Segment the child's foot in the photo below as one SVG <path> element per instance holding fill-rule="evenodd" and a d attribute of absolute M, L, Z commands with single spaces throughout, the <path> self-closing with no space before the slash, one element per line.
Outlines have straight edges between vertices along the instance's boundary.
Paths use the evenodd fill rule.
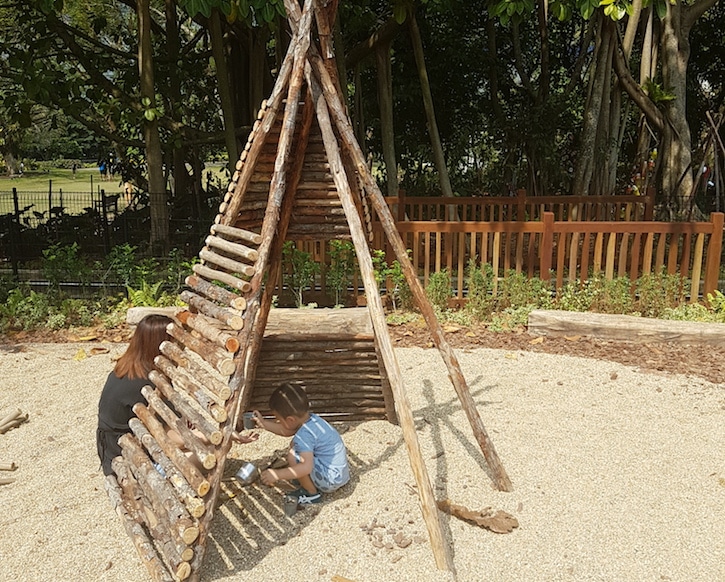
<path fill-rule="evenodd" d="M 287 494 L 292 497 L 296 497 L 299 505 L 305 505 L 321 503 L 322 501 L 322 494 L 319 492 L 313 493 L 307 492 L 304 488 L 300 487 L 300 488 Z"/>

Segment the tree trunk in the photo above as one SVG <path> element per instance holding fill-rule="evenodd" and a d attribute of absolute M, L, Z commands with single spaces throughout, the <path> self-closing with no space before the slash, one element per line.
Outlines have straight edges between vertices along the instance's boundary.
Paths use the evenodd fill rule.
<path fill-rule="evenodd" d="M 146 161 L 148 172 L 151 220 L 151 236 L 150 240 L 152 251 L 158 255 L 164 255 L 168 253 L 169 243 L 169 221 L 166 191 L 163 174 L 163 159 L 157 118 L 143 120 L 143 130 L 146 152 Z M 137 5 L 138 28 L 139 32 L 138 55 L 141 97 L 149 99 L 151 104 L 155 103 L 154 77 L 151 38 L 151 20 L 149 6 L 149 0 L 138 0 Z"/>
<path fill-rule="evenodd" d="M 398 186 L 397 163 L 395 152 L 393 102 L 393 90 L 390 51 L 390 44 L 386 43 L 376 48 L 378 100 L 380 111 L 382 146 L 387 179 L 387 196 L 398 196 Z"/>
<path fill-rule="evenodd" d="M 237 142 L 235 132 L 235 123 L 228 71 L 219 11 L 215 9 L 210 15 L 209 26 L 213 57 L 214 58 L 217 81 L 224 126 L 225 143 L 228 156 L 228 167 L 231 175 L 234 171 L 236 162 L 238 158 Z"/>
<path fill-rule="evenodd" d="M 415 15 L 410 13 L 409 20 L 409 29 L 422 90 L 424 106 L 426 114 L 428 128 L 430 136 L 434 159 L 438 173 L 440 186 L 443 196 L 453 197 L 453 194 L 438 130 L 428 76 L 424 58 L 423 47 L 419 29 Z M 453 207 L 450 212 L 454 212 Z"/>

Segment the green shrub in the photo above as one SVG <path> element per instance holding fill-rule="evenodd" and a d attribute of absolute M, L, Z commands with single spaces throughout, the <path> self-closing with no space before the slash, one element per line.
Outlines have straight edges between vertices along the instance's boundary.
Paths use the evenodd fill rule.
<path fill-rule="evenodd" d="M 631 314 L 634 310 L 634 298 L 632 292 L 632 285 L 630 279 L 626 277 L 616 277 L 610 280 L 603 278 L 598 279 L 601 290 L 594 299 L 591 306 L 591 310 L 599 313 L 612 314 Z"/>
<path fill-rule="evenodd" d="M 498 291 L 495 299 L 497 310 L 501 310 L 511 307 L 531 306 L 534 309 L 541 308 L 545 309 L 550 307 L 552 303 L 551 297 L 547 283 L 541 279 L 535 278 L 529 279 L 526 274 L 510 270 L 502 280 L 499 280 Z"/>
<path fill-rule="evenodd" d="M 351 241 L 333 240 L 330 243 L 330 263 L 327 273 L 327 281 L 335 292 L 335 305 L 342 305 L 351 281 L 355 266 L 355 259 L 354 246 Z"/>
<path fill-rule="evenodd" d="M 667 274 L 664 267 L 657 273 L 645 274 L 637 281 L 636 290 L 638 310 L 644 317 L 661 317 L 665 310 L 675 308 L 684 301 L 684 278 L 677 274 Z"/>
<path fill-rule="evenodd" d="M 286 241 L 283 247 L 283 259 L 286 264 L 286 268 L 283 274 L 283 279 L 286 285 L 294 294 L 296 306 L 299 308 L 304 304 L 303 299 L 303 290 L 313 287 L 315 280 L 315 276 L 320 272 L 320 266 L 317 262 L 313 261 L 310 253 L 297 249 L 293 241 Z"/>
<path fill-rule="evenodd" d="M 30 330 L 44 326 L 52 312 L 49 295 L 38 293 L 24 286 L 20 286 L 9 291 L 6 301 L 0 305 L 0 328 L 3 332 L 9 330 Z"/>
<path fill-rule="evenodd" d="M 79 282 L 84 286 L 90 282 L 92 269 L 79 254 L 80 246 L 75 242 L 69 245 L 54 244 L 42 251 L 41 269 L 44 276 L 49 282 L 51 289 L 59 291 L 61 282 Z"/>
<path fill-rule="evenodd" d="M 425 289 L 426 294 L 432 305 L 442 312 L 448 309 L 448 302 L 452 294 L 451 278 L 448 269 L 444 269 L 441 271 L 431 274 L 427 285 Z"/>
<path fill-rule="evenodd" d="M 467 302 L 465 308 L 471 315 L 472 318 L 477 321 L 483 321 L 489 319 L 493 311 L 494 299 L 492 294 L 493 282 L 493 270 L 490 264 L 486 263 L 478 267 L 475 258 L 470 258 L 467 266 L 468 288 Z"/>

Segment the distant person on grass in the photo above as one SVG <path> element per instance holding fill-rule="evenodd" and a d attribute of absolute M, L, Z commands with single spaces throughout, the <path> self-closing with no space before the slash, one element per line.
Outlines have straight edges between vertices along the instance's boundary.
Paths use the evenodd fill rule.
<path fill-rule="evenodd" d="M 307 394 L 302 387 L 286 383 L 277 388 L 270 397 L 269 406 L 274 416 L 274 420 L 263 418 L 259 411 L 254 411 L 254 417 L 258 426 L 278 435 L 293 437 L 287 459 L 289 467 L 278 469 L 268 469 L 262 472 L 261 478 L 263 483 L 269 486 L 281 479 L 289 480 L 293 483 L 297 482 L 300 487 L 287 495 L 296 497 L 300 505 L 316 504 L 322 502 L 322 494 L 335 491 L 347 483 L 350 478 L 346 449 L 341 436 L 330 424 L 316 414 L 310 412 Z"/>

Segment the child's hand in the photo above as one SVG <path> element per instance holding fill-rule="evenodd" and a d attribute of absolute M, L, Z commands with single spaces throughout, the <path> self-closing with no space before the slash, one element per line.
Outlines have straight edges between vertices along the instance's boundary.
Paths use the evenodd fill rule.
<path fill-rule="evenodd" d="M 261 475 L 261 479 L 264 484 L 270 486 L 280 479 L 274 469 L 268 469 L 263 471 Z"/>
<path fill-rule="evenodd" d="M 259 437 L 259 433 L 252 433 L 248 435 L 241 435 L 236 431 L 232 431 L 232 440 L 239 443 L 243 444 L 247 444 L 256 441 Z"/>

